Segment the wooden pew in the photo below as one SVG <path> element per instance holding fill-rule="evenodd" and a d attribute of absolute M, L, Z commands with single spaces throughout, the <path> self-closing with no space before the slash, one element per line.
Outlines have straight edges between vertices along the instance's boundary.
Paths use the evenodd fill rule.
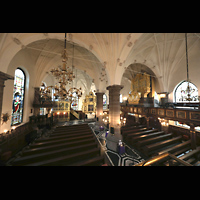
<path fill-rule="evenodd" d="M 14 160 L 13 165 L 38 166 L 42 165 L 46 166 L 53 165 L 79 165 L 87 166 L 88 165 L 101 165 L 105 163 L 104 158 L 100 155 L 101 153 L 99 145 L 95 138 L 94 134 L 87 124 L 82 126 L 78 125 L 58 128 L 50 137 L 48 137 L 36 140 L 34 144 L 29 145 L 29 149 L 24 151 L 21 157 Z"/>
<path fill-rule="evenodd" d="M 91 128 L 87 125 L 83 126 L 77 125 L 72 125 L 74 126 L 69 126 L 57 127 L 56 126 L 55 131 L 65 131 L 65 130 L 69 131 L 78 130 L 88 129 Z"/>
<path fill-rule="evenodd" d="M 60 129 L 69 128 L 73 129 L 76 128 L 88 126 L 88 124 L 86 123 L 84 124 L 77 124 L 73 125 L 61 126 L 57 126 L 56 128 Z"/>
<path fill-rule="evenodd" d="M 138 141 L 137 146 L 138 149 L 140 149 L 145 145 L 154 144 L 161 141 L 172 138 L 173 134 L 171 133 L 167 134 L 165 134 L 151 138 L 140 141 Z M 162 131 L 161 133 L 163 133 Z"/>
<path fill-rule="evenodd" d="M 65 130 L 61 131 L 56 130 L 50 135 L 56 135 L 61 134 L 59 135 L 68 134 L 72 133 L 70 134 L 74 133 L 87 132 L 91 132 L 91 129 L 82 129 L 78 130 L 72 130 L 74 131 L 70 130 L 70 131 L 67 130 L 63 131 Z"/>
<path fill-rule="evenodd" d="M 89 134 L 88 135 L 78 136 L 80 137 L 66 138 L 56 139 L 52 141 L 45 141 L 37 143 L 35 143 L 28 146 L 31 148 L 36 148 L 41 147 L 50 146 L 54 144 L 61 144 L 66 142 L 70 143 L 68 142 L 76 141 L 84 139 L 94 138 L 94 136 Z"/>
<path fill-rule="evenodd" d="M 86 160 L 73 163 L 72 163 L 67 166 L 102 166 L 105 162 L 105 157 L 103 156 L 100 156 Z"/>
<path fill-rule="evenodd" d="M 159 151 L 160 148 L 168 146 L 172 144 L 177 143 L 177 142 L 182 140 L 182 136 L 179 136 L 168 140 L 162 141 L 157 143 L 144 146 L 143 149 L 144 154 L 148 156 L 153 154 L 154 153 L 156 152 L 154 151 Z"/>
<path fill-rule="evenodd" d="M 91 134 L 92 133 L 91 130 L 78 130 L 80 131 L 75 131 L 71 132 L 73 131 L 67 132 L 68 131 L 62 132 L 56 132 L 56 131 L 49 136 L 52 137 L 62 135 L 67 135 L 79 133 L 90 133 Z"/>
<path fill-rule="evenodd" d="M 67 147 L 71 147 L 78 146 L 86 144 L 91 144 L 92 142 L 97 143 L 93 138 L 89 138 L 89 139 L 80 140 L 80 141 L 67 142 L 60 144 L 56 144 L 48 146 L 42 147 L 38 147 L 29 149 L 24 151 L 23 154 L 24 156 L 33 155 L 37 153 L 43 153 L 49 151 L 51 151 L 64 148 Z"/>
<path fill-rule="evenodd" d="M 134 137 L 135 137 L 148 134 L 153 133 L 159 131 L 156 129 L 150 129 L 152 130 L 147 130 L 138 132 L 134 132 L 127 135 L 126 140 L 128 141 L 132 139 Z"/>
<path fill-rule="evenodd" d="M 90 133 L 86 132 L 80 132 L 82 133 L 78 132 L 80 133 L 69 134 L 55 135 L 50 135 L 49 137 L 43 138 L 36 140 L 35 139 L 35 143 L 37 143 L 47 141 L 52 141 L 56 139 L 67 138 L 71 138 L 84 135 L 88 135 Z"/>
<path fill-rule="evenodd" d="M 144 132 L 145 134 L 140 135 L 138 136 L 139 135 L 133 136 L 131 138 L 131 144 L 133 145 L 139 141 L 140 141 L 151 138 L 165 134 L 164 133 L 164 131 L 156 131 L 158 132 L 154 131 L 158 129 L 154 129 L 153 131 L 152 129 L 150 133 L 150 131 L 146 133 L 146 132 Z"/>
<path fill-rule="evenodd" d="M 183 142 L 179 144 L 168 148 L 161 151 L 157 152 L 158 155 L 160 155 L 164 153 L 168 152 L 174 155 L 177 155 L 186 151 L 190 149 L 191 147 L 191 141 L 189 140 L 190 141 Z"/>
<path fill-rule="evenodd" d="M 68 165 L 73 163 L 80 159 L 81 160 L 86 160 L 92 158 L 90 157 L 95 157 L 100 156 L 100 150 L 99 148 L 95 148 L 95 149 L 84 151 L 78 153 L 67 155 L 68 156 L 63 156 L 51 159 L 42 161 L 29 164 L 23 166 L 68 166 Z"/>
<path fill-rule="evenodd" d="M 121 127 L 121 133 L 122 135 L 124 131 L 132 130 L 140 128 L 144 128 L 147 126 L 145 125 L 134 126 L 136 125 L 132 126 L 125 126 Z"/>
<path fill-rule="evenodd" d="M 132 130 L 124 131 L 122 137 L 123 135 L 123 139 L 127 139 L 125 138 L 130 134 L 144 131 L 149 130 L 149 128 L 148 130 L 145 126 L 145 128 L 141 128 Z"/>
<path fill-rule="evenodd" d="M 56 150 L 51 151 L 47 151 L 43 153 L 36 153 L 32 155 L 24 156 L 17 158 L 13 164 L 15 166 L 24 165 L 33 163 L 38 162 L 55 158 L 62 156 L 64 156 L 80 152 L 87 150 L 91 150 L 92 149 L 97 148 L 97 144 L 96 143 L 92 143 L 90 144 L 86 144 L 73 147 L 63 148 Z"/>
<path fill-rule="evenodd" d="M 179 157 L 179 159 L 181 159 L 192 164 L 193 163 L 197 161 L 198 159 L 199 161 L 200 147 L 196 148 L 198 149 L 193 150 L 188 153 L 184 154 L 184 155 Z"/>
<path fill-rule="evenodd" d="M 86 123 L 83 127 L 83 125 L 78 125 L 66 126 L 56 127 L 55 130 L 61 130 L 59 131 L 66 130 L 71 130 L 84 129 L 89 127 L 88 123 L 87 125 Z"/>

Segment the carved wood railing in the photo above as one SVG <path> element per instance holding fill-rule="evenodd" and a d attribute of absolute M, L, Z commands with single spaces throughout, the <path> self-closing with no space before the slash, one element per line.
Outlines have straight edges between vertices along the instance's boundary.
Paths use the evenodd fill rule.
<path fill-rule="evenodd" d="M 199 109 L 189 108 L 191 109 L 181 108 L 174 108 L 176 109 L 170 108 L 151 107 L 144 107 L 137 105 L 125 104 L 121 104 L 121 111 L 125 113 L 130 113 L 148 116 L 151 116 L 163 118 L 170 120 L 178 121 L 190 125 L 188 124 L 192 123 L 196 126 L 200 126 L 200 111 Z"/>
<path fill-rule="evenodd" d="M 70 113 L 76 117 L 78 120 L 79 118 L 79 114 L 77 112 L 72 109 L 71 108 Z"/>

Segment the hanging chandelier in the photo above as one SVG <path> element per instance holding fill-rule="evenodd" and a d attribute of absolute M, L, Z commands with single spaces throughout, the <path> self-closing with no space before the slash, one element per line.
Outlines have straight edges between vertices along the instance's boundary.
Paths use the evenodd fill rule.
<path fill-rule="evenodd" d="M 187 81 L 186 79 L 187 84 L 186 89 L 181 90 L 182 101 L 196 101 L 198 100 L 198 96 L 193 96 L 192 94 L 197 91 L 195 89 L 191 87 L 191 84 L 189 78 L 189 74 L 188 61 L 188 57 L 187 42 L 187 33 L 185 33 L 185 37 L 186 49 L 186 60 L 187 76 Z"/>
<path fill-rule="evenodd" d="M 53 86 L 49 86 L 47 87 L 43 82 L 40 87 L 40 97 L 46 100 L 51 99 L 51 95 L 50 97 L 51 92 L 49 88 L 53 88 Z"/>
<path fill-rule="evenodd" d="M 68 100 L 71 102 L 72 102 L 74 98 L 73 94 L 76 94 L 78 99 L 82 96 L 81 88 L 77 89 L 78 88 L 73 87 L 68 90 L 66 88 L 67 85 L 71 83 L 72 83 L 73 86 L 73 81 L 75 77 L 75 76 L 73 72 L 74 65 L 73 67 L 74 55 L 74 44 L 73 47 L 73 51 L 72 66 L 70 70 L 70 68 L 67 64 L 68 59 L 67 55 L 66 44 L 66 36 L 67 34 L 65 32 L 64 52 L 63 50 L 62 59 L 62 66 L 58 66 L 58 67 L 53 69 L 50 71 L 51 75 L 53 75 L 58 82 L 55 86 L 55 92 L 54 96 L 58 96 L 61 100 Z"/>

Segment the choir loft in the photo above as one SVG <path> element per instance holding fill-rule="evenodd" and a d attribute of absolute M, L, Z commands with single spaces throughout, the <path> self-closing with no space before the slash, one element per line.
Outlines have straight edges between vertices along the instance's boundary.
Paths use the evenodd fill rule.
<path fill-rule="evenodd" d="M 0 33 L 0 165 L 5 166 L 200 166 L 200 81 L 199 77 L 200 71 L 200 33 Z"/>

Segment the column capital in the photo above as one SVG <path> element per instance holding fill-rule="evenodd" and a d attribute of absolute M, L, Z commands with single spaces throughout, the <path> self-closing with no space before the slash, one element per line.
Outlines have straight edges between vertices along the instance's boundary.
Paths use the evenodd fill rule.
<path fill-rule="evenodd" d="M 124 86 L 122 85 L 111 85 L 106 88 L 106 89 L 110 91 L 111 90 L 119 90 L 123 89 Z"/>
<path fill-rule="evenodd" d="M 8 80 L 9 79 L 14 80 L 14 77 L 1 71 L 0 72 L 0 79 L 4 80 Z"/>
<path fill-rule="evenodd" d="M 102 92 L 97 92 L 95 93 L 96 97 L 98 95 L 104 95 L 106 93 Z"/>

